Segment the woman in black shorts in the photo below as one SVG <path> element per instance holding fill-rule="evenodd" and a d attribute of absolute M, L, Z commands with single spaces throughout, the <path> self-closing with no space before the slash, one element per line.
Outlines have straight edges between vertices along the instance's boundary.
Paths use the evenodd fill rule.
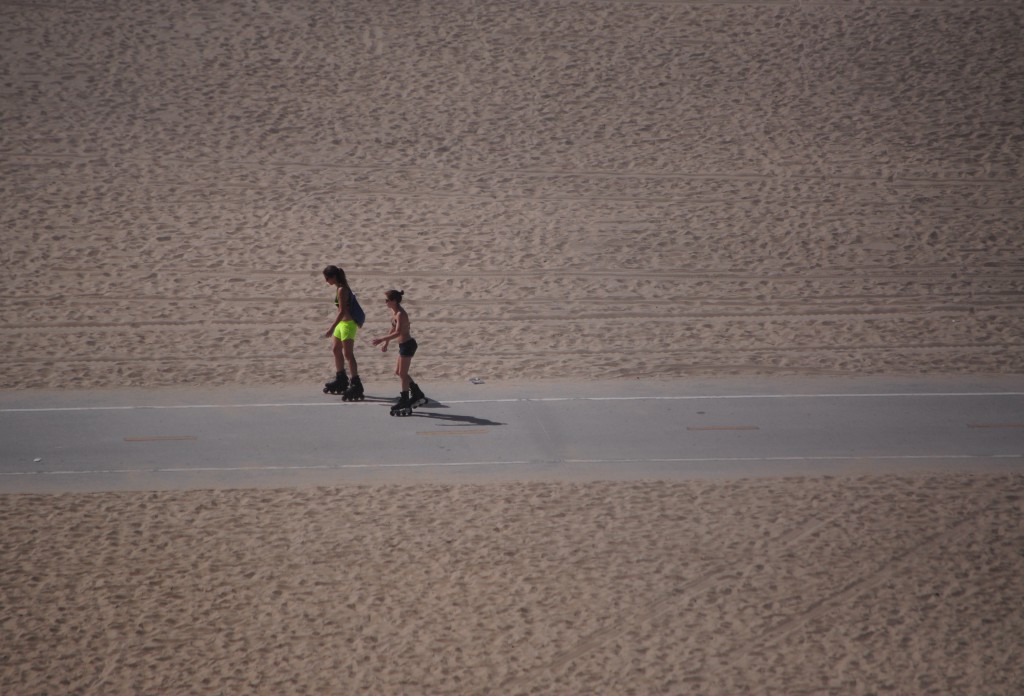
<path fill-rule="evenodd" d="M 387 352 L 390 341 L 399 340 L 399 352 L 395 373 L 401 380 L 401 392 L 399 401 L 392 409 L 392 415 L 410 415 L 412 408 L 424 405 L 428 400 L 418 386 L 409 375 L 410 364 L 417 349 L 416 340 L 411 336 L 409 316 L 401 304 L 405 292 L 392 289 L 386 292 L 386 303 L 393 312 L 392 332 L 386 336 L 374 339 L 371 343 L 375 346 L 383 344 L 382 352 Z"/>

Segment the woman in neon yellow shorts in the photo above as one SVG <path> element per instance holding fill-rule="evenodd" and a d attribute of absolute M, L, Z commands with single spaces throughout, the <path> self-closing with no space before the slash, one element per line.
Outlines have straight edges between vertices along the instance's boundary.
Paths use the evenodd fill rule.
<path fill-rule="evenodd" d="M 342 268 L 330 264 L 323 271 L 325 281 L 336 288 L 335 304 L 338 309 L 335 319 L 324 337 L 332 337 L 332 350 L 336 371 L 336 379 L 324 385 L 324 393 L 341 394 L 344 401 L 362 400 L 364 396 L 354 353 L 354 345 L 358 327 L 351 314 L 350 309 L 352 294 Z M 351 376 L 351 382 L 345 371 L 346 362 Z"/>

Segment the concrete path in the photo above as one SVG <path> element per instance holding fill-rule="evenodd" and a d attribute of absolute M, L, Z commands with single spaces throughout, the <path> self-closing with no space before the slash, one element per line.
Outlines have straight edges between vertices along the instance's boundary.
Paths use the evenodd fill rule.
<path fill-rule="evenodd" d="M 992 378 L 737 379 L 613 382 L 426 385 L 428 395 L 439 399 L 407 418 L 388 417 L 394 384 L 370 385 L 366 402 L 350 403 L 319 393 L 319 384 L 304 388 L 0 392 L 0 493 L 310 485 L 383 482 L 481 482 L 517 480 L 663 479 L 937 471 L 1024 472 L 1024 375 Z"/>

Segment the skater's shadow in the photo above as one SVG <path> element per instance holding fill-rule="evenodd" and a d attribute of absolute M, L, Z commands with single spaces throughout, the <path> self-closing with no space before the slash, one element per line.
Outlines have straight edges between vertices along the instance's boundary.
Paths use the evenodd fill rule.
<path fill-rule="evenodd" d="M 455 425 L 476 426 L 501 426 L 507 424 L 476 417 L 456 414 L 438 413 L 434 411 L 415 410 L 412 415 L 427 419 L 445 422 Z M 432 402 L 430 408 L 449 408 Z"/>

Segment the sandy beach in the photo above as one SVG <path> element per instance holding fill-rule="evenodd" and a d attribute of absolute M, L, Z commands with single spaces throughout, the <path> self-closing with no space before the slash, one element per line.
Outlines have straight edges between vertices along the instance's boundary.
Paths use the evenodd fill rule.
<path fill-rule="evenodd" d="M 383 291 L 403 288 L 420 349 L 414 365 L 419 381 L 687 378 L 702 376 L 1024 374 L 1024 3 L 1017 0 L 674 2 L 668 0 L 175 2 L 0 2 L 0 390 L 309 385 L 311 399 L 334 373 L 325 332 L 334 313 L 321 268 L 340 263 L 369 314 L 356 346 L 364 383 L 394 385 L 393 360 L 368 345 L 390 326 Z M 48 694 L 1008 694 L 1024 694 L 1024 477 L 940 474 L 715 482 L 523 483 L 0 496 L 0 694 Z"/>
<path fill-rule="evenodd" d="M 944 476 L 743 480 L 732 482 L 378 486 L 274 491 L 208 491 L 0 497 L 0 516 L 5 532 L 0 559 L 4 612 L 0 686 L 5 694 L 85 693 L 408 694 L 1016 694 L 1024 687 L 1022 512 L 1024 476 Z"/>
<path fill-rule="evenodd" d="M 357 348 L 365 382 L 390 379 L 392 361 L 372 352 L 367 338 L 388 329 L 385 289 L 404 289 L 419 345 L 418 371 L 435 380 L 670 377 L 721 375 L 1024 372 L 1024 210 L 1021 199 L 1024 150 L 1024 7 L 1020 2 L 405 2 L 188 3 L 170 6 L 129 0 L 112 5 L 3 3 L 2 274 L 0 278 L 0 388 L 310 383 L 313 390 L 334 376 L 324 332 L 332 319 L 331 293 L 319 273 L 327 263 L 341 263 L 370 314 Z"/>

